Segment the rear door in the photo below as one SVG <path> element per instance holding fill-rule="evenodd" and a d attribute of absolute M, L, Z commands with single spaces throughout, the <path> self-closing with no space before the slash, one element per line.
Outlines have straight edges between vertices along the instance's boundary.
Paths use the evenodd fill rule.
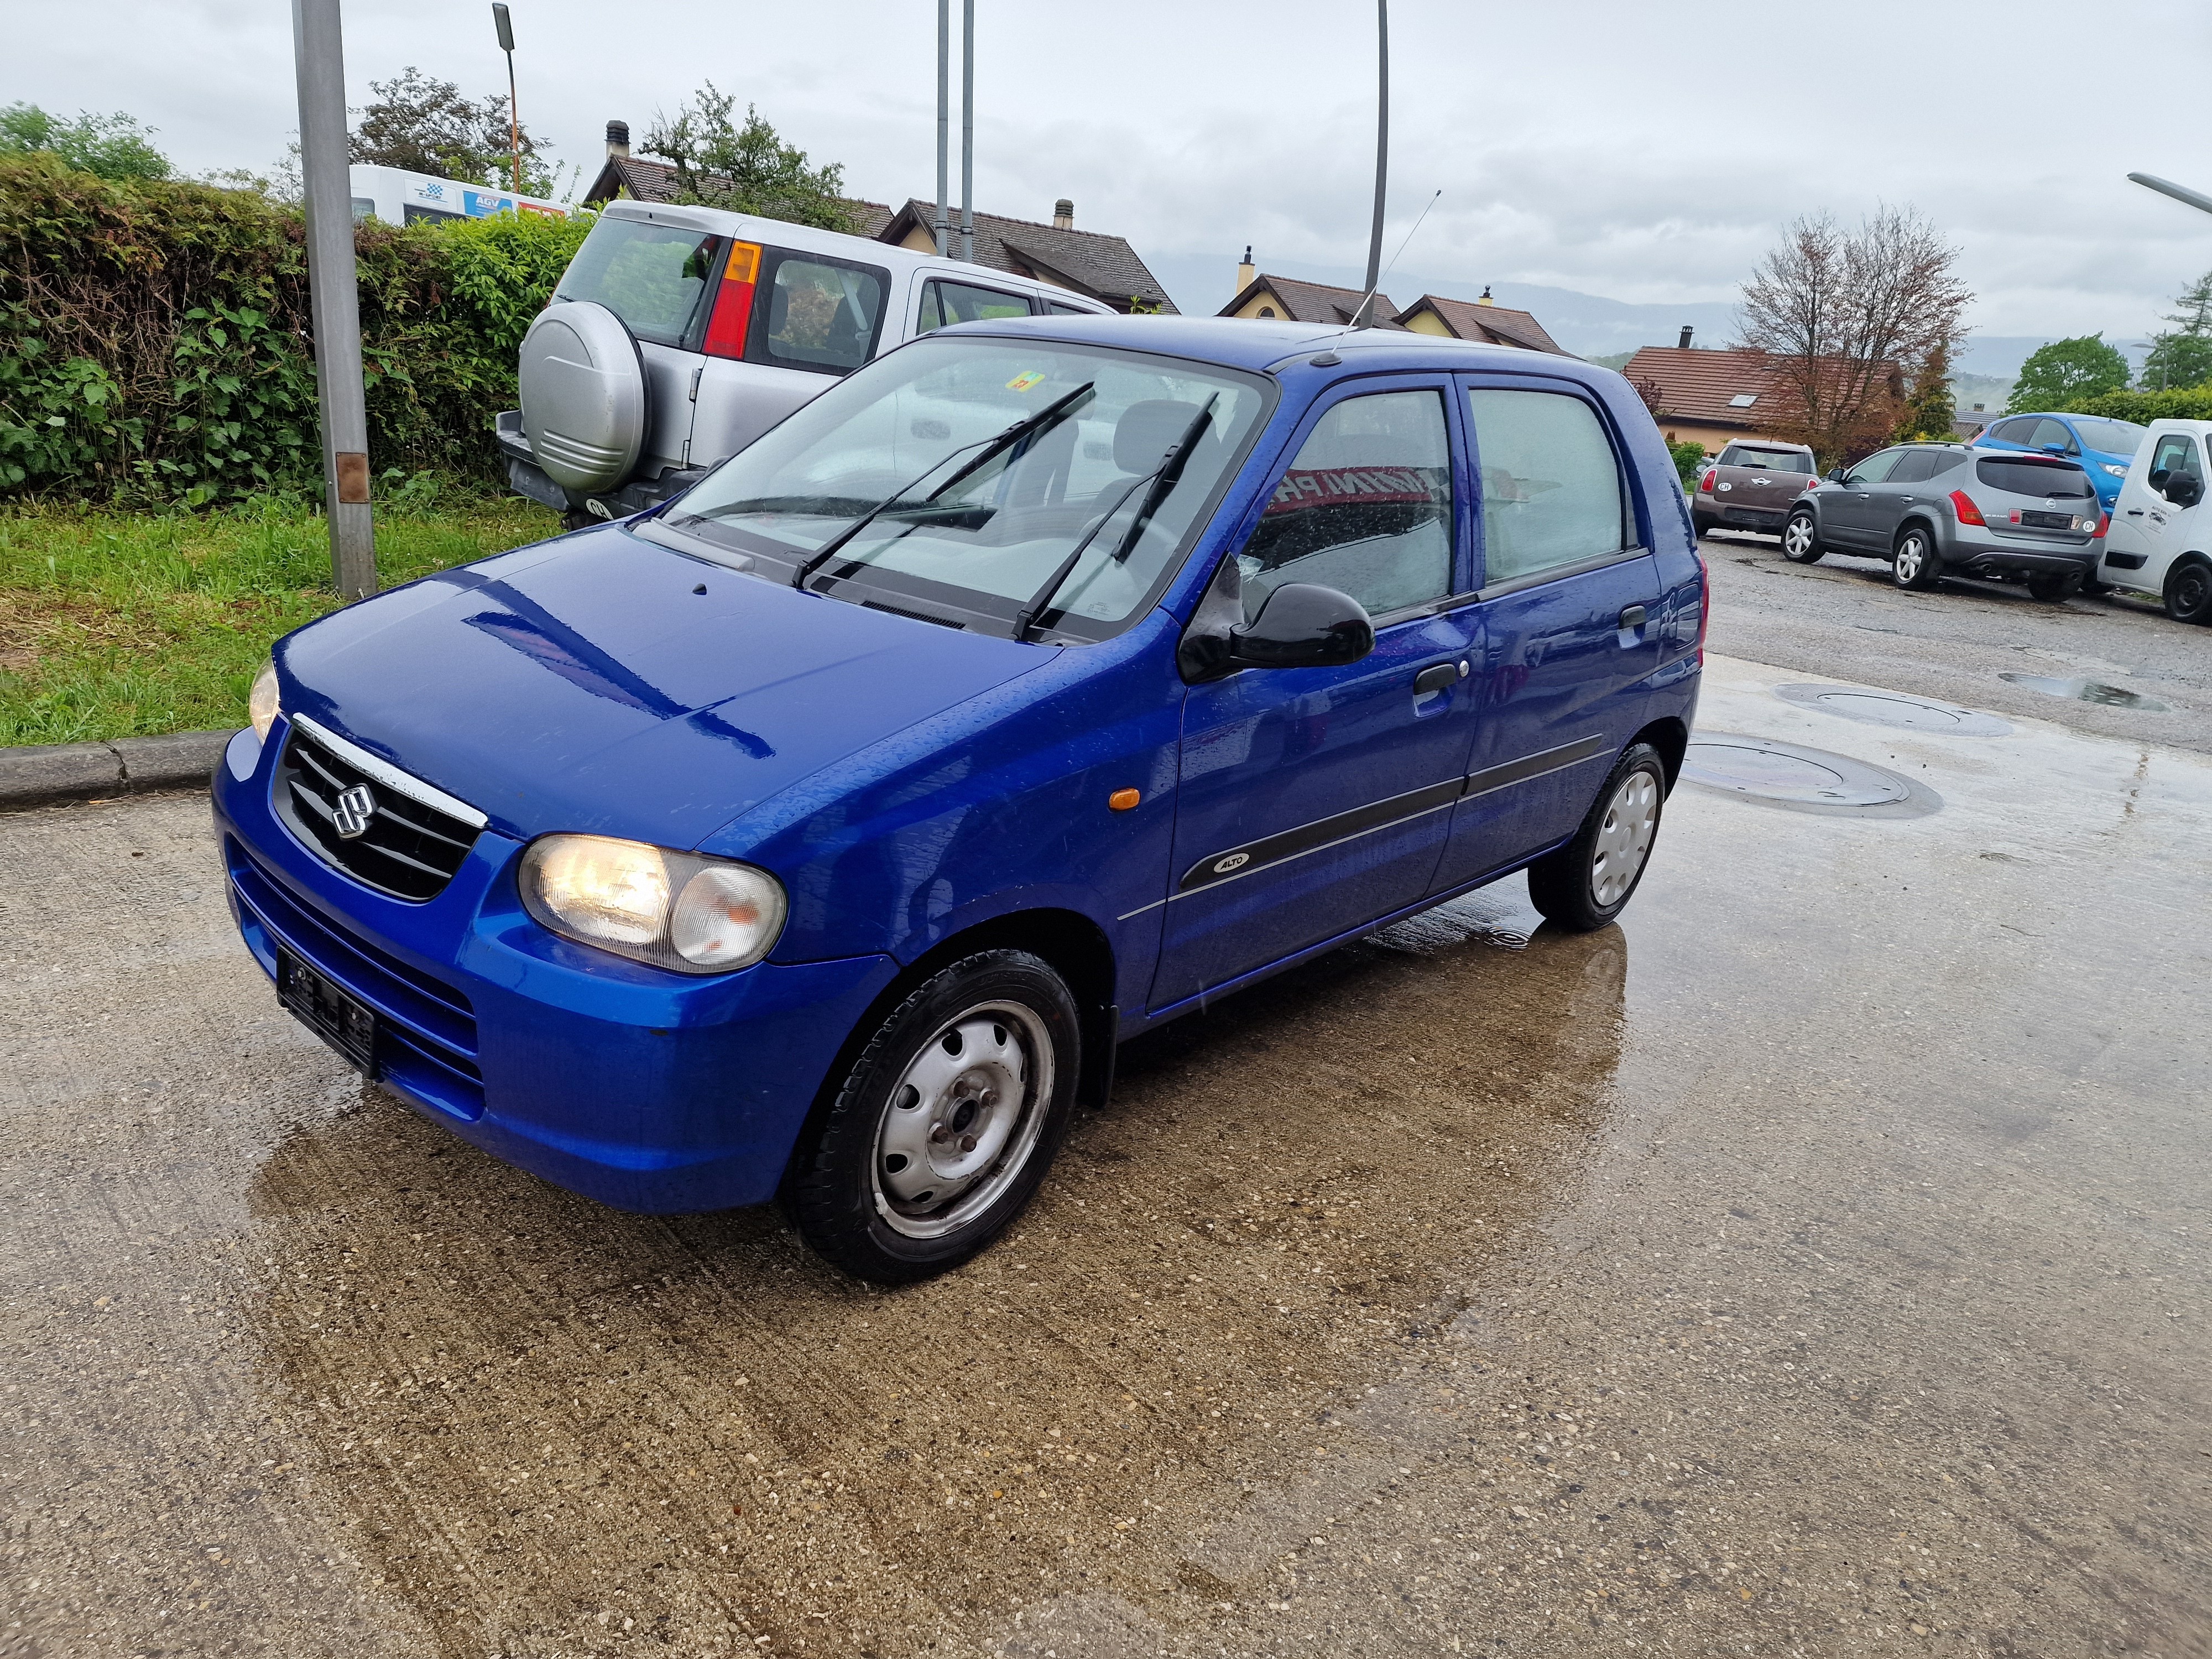
<path fill-rule="evenodd" d="M 2112 549 L 2143 555 L 2138 565 L 2122 568 L 2123 580 L 2157 592 L 2162 586 L 2166 569 L 2178 554 L 2202 544 L 2202 534 L 2192 537 L 2197 515 L 2209 511 L 2203 504 L 2185 508 L 2169 499 L 2164 491 L 2177 475 L 2197 478 L 2201 496 L 2207 471 L 2197 437 L 2186 430 L 2160 433 L 2152 445 L 2139 492 L 2132 469 L 2120 515 L 2116 515 L 2106 558 L 2107 563 L 2120 564 Z M 2128 530 L 2119 532 L 2124 519 Z"/>
<path fill-rule="evenodd" d="M 1893 545 L 1907 510 L 1927 499 L 1929 481 L 1934 477 L 1942 452 L 1921 449 L 1902 451 L 1885 480 L 1871 488 L 1868 518 L 1869 532 L 1876 544 L 1885 551 Z"/>
<path fill-rule="evenodd" d="M 1850 467 L 1832 493 L 1823 490 L 1821 499 L 1822 529 L 1826 538 L 1855 549 L 1887 550 L 1888 539 L 1877 527 L 1878 509 L 1875 499 L 1875 489 L 1887 482 L 1890 472 L 1905 453 L 1901 449 L 1884 450 Z"/>
<path fill-rule="evenodd" d="M 1595 798 L 1611 763 L 1643 724 L 1650 700 L 1649 678 L 1658 668 L 1660 580 L 1607 416 L 1579 386 L 1484 375 L 1463 380 L 1479 491 L 1482 590 L 1475 605 L 1483 652 L 1476 682 L 1481 710 L 1467 786 L 1436 880 L 1440 891 L 1514 862 L 1572 833 Z"/>
<path fill-rule="evenodd" d="M 1243 671 L 1188 690 L 1185 708 L 1170 888 L 1152 1006 L 1177 1003 L 1419 901 L 1430 888 L 1466 768 L 1476 720 L 1470 682 L 1458 670 L 1474 656 L 1472 610 L 1438 615 L 1437 606 L 1466 580 L 1464 489 L 1453 453 L 1449 383 L 1442 376 L 1389 376 L 1338 389 L 1309 411 L 1275 487 L 1236 559 L 1246 619 L 1256 617 L 1268 592 L 1285 582 L 1314 582 L 1352 594 L 1376 623 L 1376 648 L 1364 660 L 1341 667 Z"/>

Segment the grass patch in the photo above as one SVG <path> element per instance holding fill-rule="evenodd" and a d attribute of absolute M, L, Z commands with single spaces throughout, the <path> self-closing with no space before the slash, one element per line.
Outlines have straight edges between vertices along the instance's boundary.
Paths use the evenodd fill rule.
<path fill-rule="evenodd" d="M 328 534 L 319 512 L 295 499 L 264 499 L 219 511 L 144 513 L 59 505 L 0 507 L 0 745 L 69 743 L 243 725 L 247 690 L 275 639 L 340 604 L 330 584 Z M 519 497 L 438 492 L 433 480 L 419 474 L 377 512 L 377 558 L 386 587 L 558 533 L 556 516 Z"/>

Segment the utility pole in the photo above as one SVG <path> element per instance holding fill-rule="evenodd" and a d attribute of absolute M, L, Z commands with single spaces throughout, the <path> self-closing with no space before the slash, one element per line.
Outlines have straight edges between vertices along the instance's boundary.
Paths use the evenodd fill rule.
<path fill-rule="evenodd" d="M 377 592 L 351 199 L 339 0 L 292 0 L 310 287 L 334 586 L 349 600 Z"/>
<path fill-rule="evenodd" d="M 961 259 L 972 264 L 974 260 L 973 215 L 972 204 L 974 118 L 974 0 L 963 0 L 963 49 L 961 211 Z"/>
<path fill-rule="evenodd" d="M 508 5 L 495 3 L 492 7 L 498 42 L 506 56 L 510 78 L 510 117 L 513 162 L 513 189 L 519 197 L 522 192 L 519 127 L 519 111 L 514 58 L 514 44 Z"/>
<path fill-rule="evenodd" d="M 2212 212 L 2212 197 L 2156 176 L 2133 171 L 2126 176 L 2130 181 L 2204 211 Z"/>
<path fill-rule="evenodd" d="M 950 0 L 938 0 L 937 111 L 937 163 L 934 233 L 937 254 L 941 258 L 950 256 L 950 232 L 947 217 L 949 176 L 950 82 Z"/>
<path fill-rule="evenodd" d="M 1370 252 L 1367 265 L 1364 296 L 1352 322 L 1355 327 L 1371 325 L 1380 276 L 1386 199 L 1389 128 L 1389 54 L 1387 0 L 1378 0 L 1378 123 L 1375 188 Z"/>

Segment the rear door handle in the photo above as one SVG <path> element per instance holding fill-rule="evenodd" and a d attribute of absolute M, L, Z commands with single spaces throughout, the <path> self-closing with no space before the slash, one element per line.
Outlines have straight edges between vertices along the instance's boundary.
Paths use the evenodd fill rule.
<path fill-rule="evenodd" d="M 1640 604 L 1629 605 L 1620 613 L 1619 627 L 1623 629 L 1632 629 L 1643 626 L 1647 619 L 1647 608 Z"/>
<path fill-rule="evenodd" d="M 1449 687 L 1468 675 L 1470 671 L 1468 664 L 1463 660 L 1456 663 L 1448 662 L 1433 665 L 1418 673 L 1413 684 L 1413 692 L 1416 696 L 1425 696 Z"/>

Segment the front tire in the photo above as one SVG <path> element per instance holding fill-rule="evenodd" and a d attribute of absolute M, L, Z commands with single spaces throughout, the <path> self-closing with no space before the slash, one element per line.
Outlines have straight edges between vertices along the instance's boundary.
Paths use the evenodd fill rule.
<path fill-rule="evenodd" d="M 2212 567 L 2197 561 L 2178 566 L 2168 573 L 2164 586 L 2164 604 L 2168 615 L 2179 622 L 2201 623 L 2212 620 Z"/>
<path fill-rule="evenodd" d="M 1929 532 L 1916 526 L 1906 530 L 1898 539 L 1893 554 L 1893 580 L 1898 588 L 1913 591 L 1925 591 L 1936 586 L 1941 568 Z"/>
<path fill-rule="evenodd" d="M 1785 559 L 1796 563 L 1808 565 L 1819 562 L 1826 550 L 1821 542 L 1813 514 L 1808 510 L 1792 513 L 1785 524 L 1781 537 L 1782 551 Z"/>
<path fill-rule="evenodd" d="M 1592 932 L 1611 924 L 1626 907 L 1638 884 L 1657 833 L 1666 791 L 1665 765 L 1656 749 L 1641 743 L 1632 745 L 1613 770 L 1575 837 L 1566 846 L 1534 862 L 1528 870 L 1530 902 L 1547 920 L 1572 931 Z"/>
<path fill-rule="evenodd" d="M 1070 1123 L 1081 1055 L 1079 1013 L 1066 984 L 1044 960 L 1023 951 L 983 951 L 944 969 L 917 987 L 879 1026 L 848 1073 L 830 1111 L 799 1159 L 787 1201 L 799 1235 L 820 1255 L 857 1277 L 885 1285 L 915 1282 L 957 1267 L 990 1244 L 1028 1204 L 1047 1172 Z"/>

